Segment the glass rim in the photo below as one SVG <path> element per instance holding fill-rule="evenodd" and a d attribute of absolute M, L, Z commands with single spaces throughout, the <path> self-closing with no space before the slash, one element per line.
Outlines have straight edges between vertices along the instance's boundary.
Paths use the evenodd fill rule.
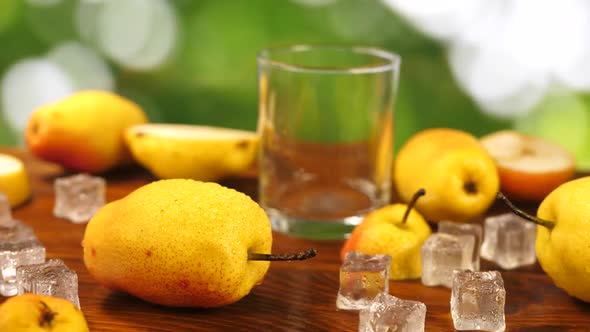
<path fill-rule="evenodd" d="M 286 71 L 299 72 L 322 73 L 338 73 L 357 74 L 378 73 L 392 71 L 398 69 L 401 62 L 401 55 L 375 47 L 359 46 L 316 45 L 310 44 L 296 44 L 296 45 L 273 47 L 267 48 L 260 51 L 257 57 L 258 64 L 277 67 Z M 296 65 L 281 61 L 273 60 L 269 57 L 273 54 L 305 52 L 313 50 L 337 50 L 373 56 L 385 60 L 386 63 L 374 65 L 367 65 L 343 67 L 321 67 Z"/>

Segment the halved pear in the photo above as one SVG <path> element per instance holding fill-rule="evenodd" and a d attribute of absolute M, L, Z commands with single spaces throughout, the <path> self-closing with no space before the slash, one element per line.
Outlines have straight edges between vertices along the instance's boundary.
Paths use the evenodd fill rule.
<path fill-rule="evenodd" d="M 3 193 L 7 198 L 12 208 L 23 203 L 31 196 L 31 187 L 29 177 L 23 162 L 19 159 L 11 155 L 4 154 L 0 154 L 0 193 Z"/>
<path fill-rule="evenodd" d="M 135 160 L 150 171 L 155 176 L 162 179 L 175 178 L 188 178 L 203 181 L 214 181 L 243 172 L 255 164 L 258 143 L 258 135 L 254 132 L 218 127 L 176 124 L 163 124 L 151 123 L 129 127 L 125 132 L 125 139 Z"/>
<path fill-rule="evenodd" d="M 575 170 L 575 158 L 564 147 L 539 137 L 526 135 L 512 130 L 503 130 L 481 137 L 480 142 L 494 160 L 497 166 L 500 179 L 500 187 L 505 194 L 513 199 L 524 201 L 539 202 L 545 198 L 551 191 L 574 176 Z"/>

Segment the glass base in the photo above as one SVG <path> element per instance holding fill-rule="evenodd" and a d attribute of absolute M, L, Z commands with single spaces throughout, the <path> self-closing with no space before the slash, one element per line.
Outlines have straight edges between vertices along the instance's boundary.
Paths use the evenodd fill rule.
<path fill-rule="evenodd" d="M 284 214 L 277 210 L 272 208 L 264 207 L 265 210 L 270 220 L 271 224 L 273 230 L 290 236 L 318 240 L 329 240 L 346 239 L 350 234 L 355 226 L 359 224 L 363 219 L 365 214 L 347 217 L 340 219 L 315 219 L 295 217 Z"/>

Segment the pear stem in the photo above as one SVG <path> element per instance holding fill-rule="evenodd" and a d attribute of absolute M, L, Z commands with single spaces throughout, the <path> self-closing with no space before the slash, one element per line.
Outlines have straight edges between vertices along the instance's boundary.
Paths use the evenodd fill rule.
<path fill-rule="evenodd" d="M 40 301 L 41 305 L 42 305 L 40 318 L 39 319 L 39 323 L 40 327 L 47 327 L 51 328 L 53 321 L 58 313 L 57 312 L 53 312 L 49 307 L 44 301 Z"/>
<path fill-rule="evenodd" d="M 408 204 L 407 208 L 403 216 L 402 220 L 402 224 L 405 224 L 411 210 L 415 205 L 418 199 L 422 196 L 426 194 L 426 193 L 425 189 L 421 188 L 412 196 L 412 198 Z"/>
<path fill-rule="evenodd" d="M 497 194 L 497 199 L 502 200 L 514 214 L 524 219 L 532 222 L 538 225 L 545 227 L 552 230 L 555 226 L 555 222 L 547 220 L 545 220 L 529 214 L 516 207 L 503 193 L 499 192 Z"/>
<path fill-rule="evenodd" d="M 316 256 L 318 250 L 311 248 L 305 251 L 297 253 L 285 254 L 270 254 L 252 253 L 248 253 L 248 260 L 267 261 L 286 261 L 301 260 L 305 260 Z"/>

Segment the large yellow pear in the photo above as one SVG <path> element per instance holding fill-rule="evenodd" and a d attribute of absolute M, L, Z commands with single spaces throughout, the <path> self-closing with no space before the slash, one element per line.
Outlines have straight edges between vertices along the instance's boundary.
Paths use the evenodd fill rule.
<path fill-rule="evenodd" d="M 91 275 L 101 284 L 112 289 L 127 292 L 147 301 L 168 306 L 201 307 L 217 307 L 235 302 L 248 294 L 254 285 L 261 282 L 269 266 L 269 262 L 248 260 L 249 253 L 270 253 L 272 241 L 270 222 L 262 208 L 246 195 L 215 183 L 194 181 L 189 179 L 171 179 L 157 181 L 141 187 L 122 199 L 110 203 L 101 208 L 88 223 L 83 240 L 84 262 Z"/>
<path fill-rule="evenodd" d="M 31 114 L 25 132 L 26 143 L 32 153 L 45 160 L 57 163 L 70 170 L 94 173 L 103 172 L 120 165 L 130 162 L 131 158 L 123 138 L 123 132 L 128 126 L 147 122 L 147 118 L 141 107 L 126 98 L 107 91 L 81 91 L 55 103 L 41 106 Z"/>
<path fill-rule="evenodd" d="M 416 209 L 428 220 L 434 222 L 444 220 L 467 221 L 485 212 L 493 202 L 499 187 L 499 177 L 494 161 L 483 148 L 475 137 L 470 134 L 460 130 L 444 128 L 425 129 L 411 137 L 402 147 L 398 153 L 394 165 L 394 183 L 398 194 L 403 202 L 408 202 L 416 191 L 420 188 L 426 189 L 426 195 L 416 203 Z"/>
<path fill-rule="evenodd" d="M 258 142 L 258 135 L 254 132 L 217 127 L 175 124 L 160 124 L 153 123 L 133 126 L 125 130 L 125 138 L 135 160 L 150 171 L 155 176 L 162 179 L 177 178 L 188 178 L 203 181 L 216 181 L 225 177 L 243 172 L 254 164 L 256 157 Z"/>
<path fill-rule="evenodd" d="M 590 196 L 590 177 L 583 177 L 563 184 L 550 193 L 543 201 L 538 210 L 537 217 L 549 221 L 554 227 L 538 226 L 536 245 L 537 258 L 544 271 L 549 275 L 557 286 L 563 289 L 570 295 L 590 303 L 590 205 L 588 200 Z"/>
<path fill-rule="evenodd" d="M 35 294 L 24 294 L 7 299 L 0 307 L 0 331 L 13 332 L 88 332 L 89 330 L 83 313 L 72 303 L 64 299 L 50 296 L 46 296 Z"/>

